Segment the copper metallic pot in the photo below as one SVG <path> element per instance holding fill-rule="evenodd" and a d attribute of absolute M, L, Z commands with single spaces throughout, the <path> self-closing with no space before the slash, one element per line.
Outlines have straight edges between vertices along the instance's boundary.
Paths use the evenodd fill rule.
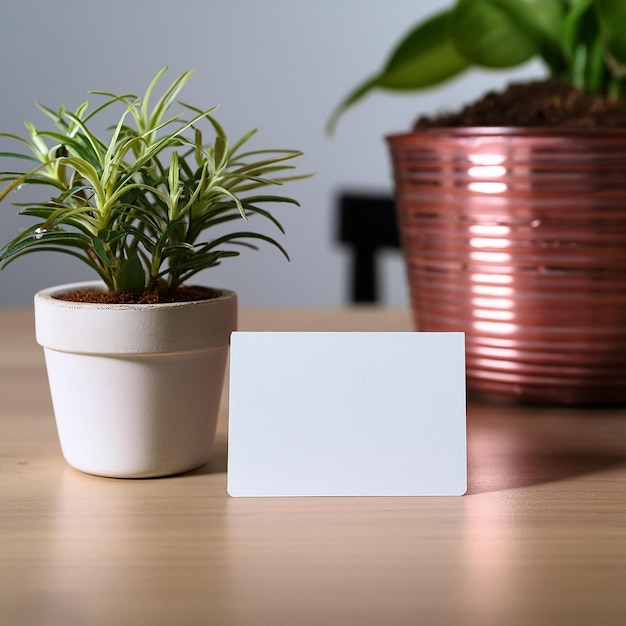
<path fill-rule="evenodd" d="M 466 337 L 468 390 L 491 396 L 552 404 L 626 404 L 626 130 L 487 128 L 433 129 L 388 137 L 395 177 L 398 217 L 415 320 L 423 331 L 465 331 Z"/>

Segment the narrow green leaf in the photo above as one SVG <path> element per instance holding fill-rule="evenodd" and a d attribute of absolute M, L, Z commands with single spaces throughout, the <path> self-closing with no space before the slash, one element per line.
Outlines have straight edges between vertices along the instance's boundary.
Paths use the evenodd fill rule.
<path fill-rule="evenodd" d="M 270 212 L 266 210 L 251 204 L 247 201 L 243 201 L 244 210 L 245 210 L 247 214 L 257 214 L 263 217 L 274 224 L 283 234 L 286 233 L 281 223 Z"/>
<path fill-rule="evenodd" d="M 562 40 L 565 51 L 571 61 L 574 57 L 576 50 L 581 39 L 580 34 L 584 24 L 589 21 L 588 14 L 594 0 L 576 0 L 572 5 L 564 18 L 562 28 Z"/>
<path fill-rule="evenodd" d="M 124 113 L 118 122 L 116 126 L 103 159 L 102 162 L 105 166 L 105 170 L 112 162 L 118 166 L 123 157 L 128 145 L 132 145 L 134 138 L 124 143 L 121 149 L 118 149 L 118 140 L 123 129 L 125 120 L 133 107 L 131 105 Z M 118 159 L 113 159 L 116 153 L 118 154 Z"/>
<path fill-rule="evenodd" d="M 40 249 L 51 245 L 76 248 L 87 250 L 90 246 L 90 242 L 89 238 L 81 234 L 62 232 L 49 232 L 47 233 L 38 233 L 20 237 L 15 241 L 10 243 L 0 254 L 0 260 L 7 260 L 27 249 L 36 247 Z M 34 232 L 33 228 L 30 232 Z"/>
<path fill-rule="evenodd" d="M 121 291 L 140 292 L 144 290 L 145 286 L 145 272 L 139 256 L 135 255 L 121 260 L 118 266 L 116 275 L 117 281 L 115 285 L 115 289 Z"/>
<path fill-rule="evenodd" d="M 40 137 L 41 133 L 37 129 L 31 122 L 25 120 L 24 124 L 28 131 L 31 137 L 32 144 L 35 154 L 41 157 L 41 160 L 45 160 L 48 154 L 48 148 L 44 141 Z"/>
<path fill-rule="evenodd" d="M 169 108 L 184 85 L 193 74 L 193 70 L 186 71 L 175 79 L 175 80 L 162 96 L 148 118 L 147 113 L 147 104 L 151 91 L 166 70 L 167 66 L 152 81 L 146 92 L 143 103 L 142 112 L 144 119 L 148 119 L 150 128 L 158 125 L 163 115 Z"/>
<path fill-rule="evenodd" d="M 91 247 L 98 257 L 107 265 L 111 265 L 111 261 L 104 243 L 100 238 L 94 238 L 91 243 Z"/>
<path fill-rule="evenodd" d="M 223 137 L 218 135 L 215 140 L 214 152 L 216 164 L 218 169 L 222 169 L 225 165 L 227 161 L 228 157 L 228 144 L 227 140 Z"/>
<path fill-rule="evenodd" d="M 100 155 L 93 152 L 90 148 L 90 144 L 83 136 L 71 137 L 52 131 L 41 131 L 40 135 L 53 139 L 70 150 L 74 154 L 70 155 L 81 159 L 88 163 L 94 167 L 99 167 L 101 162 Z"/>
<path fill-rule="evenodd" d="M 154 88 L 159 81 L 169 68 L 166 66 L 161 69 L 151 81 L 148 86 L 146 90 L 142 99 L 141 109 L 141 113 L 140 113 L 142 121 L 147 122 L 149 118 L 149 114 L 148 109 L 151 94 Z M 148 130 L 147 128 L 142 128 L 143 133 Z"/>
<path fill-rule="evenodd" d="M 241 137 L 231 148 L 230 151 L 231 159 L 233 159 L 241 147 L 250 140 L 250 138 L 258 132 L 257 129 L 252 129 Z"/>
<path fill-rule="evenodd" d="M 33 162 L 39 162 L 39 160 L 32 156 L 19 153 L 9 152 L 0 152 L 0 157 L 7 158 L 13 158 L 27 160 Z"/>
<path fill-rule="evenodd" d="M 203 150 L 202 133 L 200 129 L 196 128 L 194 131 L 194 154 L 197 166 L 202 166 L 203 162 Z"/>
<path fill-rule="evenodd" d="M 36 101 L 35 104 L 40 111 L 41 111 L 56 123 L 63 122 L 63 115 L 66 109 L 61 105 L 57 111 L 49 107 L 38 101 Z"/>
<path fill-rule="evenodd" d="M 178 152 L 174 150 L 171 156 L 168 179 L 168 183 L 170 191 L 170 195 L 173 196 L 178 193 L 179 189 L 180 182 L 179 173 L 179 157 Z"/>
<path fill-rule="evenodd" d="M 606 43 L 607 51 L 611 59 L 611 67 L 615 73 L 622 77 L 626 75 L 626 2 L 623 0 L 594 0 L 594 7 L 603 37 Z"/>
<path fill-rule="evenodd" d="M 5 199 L 7 195 L 17 188 L 22 184 L 28 181 L 32 176 L 35 173 L 43 167 L 45 167 L 45 163 L 35 168 L 26 173 L 22 176 L 14 180 L 7 185 L 4 189 L 0 191 L 0 202 Z"/>
<path fill-rule="evenodd" d="M 5 257 L 0 253 L 0 262 L 2 262 L 2 268 L 5 268 L 17 259 L 29 254 L 36 252 L 52 252 L 65 254 L 77 258 L 88 265 L 93 270 L 104 279 L 106 279 L 101 272 L 101 269 L 86 256 L 66 247 L 58 247 L 50 245 L 40 245 L 42 246 L 24 248 L 20 252 L 16 253 L 4 261 Z"/>
<path fill-rule="evenodd" d="M 106 148 L 105 144 L 95 135 L 91 131 L 83 121 L 73 113 L 67 112 L 66 116 L 79 127 L 82 133 L 76 135 L 76 138 L 81 141 L 89 149 L 89 153 L 93 155 L 94 160 L 99 164 L 103 164 L 103 158 Z M 61 143 L 66 143 L 68 139 L 64 137 L 65 141 L 61 141 Z"/>
<path fill-rule="evenodd" d="M 242 240 L 249 239 L 259 239 L 271 244 L 280 250 L 287 260 L 290 260 L 289 256 L 285 249 L 273 238 L 261 233 L 253 232 L 233 232 L 235 233 L 230 233 L 216 239 L 206 244 L 208 251 L 225 244 L 247 245 L 249 248 L 250 244 Z"/>

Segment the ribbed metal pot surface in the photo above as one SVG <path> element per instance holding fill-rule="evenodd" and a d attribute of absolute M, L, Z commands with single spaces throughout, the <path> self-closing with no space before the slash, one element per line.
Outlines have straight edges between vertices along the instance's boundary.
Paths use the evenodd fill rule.
<path fill-rule="evenodd" d="M 463 128 L 438 129 L 388 137 L 394 170 L 398 218 L 412 303 L 419 330 L 466 332 L 468 390 L 492 396 L 553 404 L 626 404 L 626 130 L 569 129 Z"/>

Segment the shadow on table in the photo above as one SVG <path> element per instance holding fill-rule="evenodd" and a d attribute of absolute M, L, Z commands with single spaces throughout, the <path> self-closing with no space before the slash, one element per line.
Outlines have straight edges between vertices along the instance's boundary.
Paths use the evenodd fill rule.
<path fill-rule="evenodd" d="M 468 464 L 468 490 L 465 494 L 469 495 L 529 487 L 555 482 L 564 481 L 578 477 L 608 470 L 622 466 L 626 466 L 626 457 L 620 456 L 608 456 L 604 454 L 588 455 L 578 454 L 556 455 L 552 456 L 539 454 L 535 455 L 530 454 L 522 456 L 513 456 L 508 461 L 507 471 L 491 471 L 481 460 L 475 461 L 470 457 Z"/>
<path fill-rule="evenodd" d="M 602 413 L 553 409 L 537 409 L 526 407 L 507 407 L 487 405 L 470 405 L 468 412 L 468 495 L 529 487 L 576 478 L 580 476 L 606 471 L 626 464 L 626 416 L 622 410 Z M 209 475 L 227 473 L 228 439 L 223 435 L 216 439 L 214 451 L 206 464 L 188 473 L 188 475 Z"/>
<path fill-rule="evenodd" d="M 227 443 L 225 439 L 218 439 L 215 443 L 214 449 L 208 462 L 202 466 L 186 473 L 186 475 L 208 475 L 226 473 L 227 469 Z"/>
<path fill-rule="evenodd" d="M 541 485 L 605 471 L 626 465 L 626 416 L 623 410 L 591 410 L 469 404 L 468 412 L 468 495 Z"/>

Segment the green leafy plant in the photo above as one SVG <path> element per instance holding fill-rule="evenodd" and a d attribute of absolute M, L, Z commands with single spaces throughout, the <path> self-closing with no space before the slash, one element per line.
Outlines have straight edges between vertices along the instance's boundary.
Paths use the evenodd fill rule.
<path fill-rule="evenodd" d="M 219 264 L 222 259 L 238 255 L 237 245 L 255 248 L 254 240 L 263 240 L 275 246 L 288 258 L 286 250 L 273 238 L 258 232 L 236 230 L 208 239 L 202 236 L 210 229 L 254 215 L 261 216 L 283 231 L 282 226 L 265 207 L 268 203 L 299 203 L 281 195 L 261 193 L 261 189 L 304 177 L 293 173 L 290 161 L 302 154 L 293 150 L 243 150 L 254 130 L 231 145 L 221 125 L 213 115 L 214 109 L 203 110 L 177 100 L 179 92 L 191 76 L 192 70 L 177 77 L 151 108 L 150 100 L 156 85 L 166 71 L 166 67 L 155 76 L 142 97 L 101 92 L 89 92 L 104 100 L 90 113 L 87 101 L 74 112 L 37 105 L 55 124 L 56 130 L 41 130 L 26 121 L 27 137 L 4 133 L 0 136 L 19 144 L 23 150 L 0 152 L 0 156 L 26 163 L 25 171 L 1 171 L 0 182 L 8 183 L 0 193 L 0 201 L 24 185 L 52 187 L 52 197 L 42 202 L 17 203 L 21 214 L 38 220 L 0 250 L 0 258 L 5 264 L 34 251 L 57 251 L 75 256 L 94 269 L 111 291 L 144 291 L 164 287 L 170 294 L 197 272 Z M 112 106 L 123 109 L 118 121 L 103 140 L 91 129 Z M 169 112 L 176 102 L 182 108 L 179 114 Z M 204 140 L 208 129 L 212 141 Z"/>
<path fill-rule="evenodd" d="M 331 116 L 328 127 L 331 132 L 343 112 L 375 89 L 403 91 L 426 89 L 440 84 L 472 67 L 499 69 L 515 67 L 538 57 L 546 64 L 550 76 L 566 82 L 580 90 L 600 92 L 614 98 L 622 97 L 626 89 L 626 2 L 622 0 L 457 0 L 453 7 L 437 14 L 414 27 L 396 46 L 383 68 L 352 91 Z"/>

